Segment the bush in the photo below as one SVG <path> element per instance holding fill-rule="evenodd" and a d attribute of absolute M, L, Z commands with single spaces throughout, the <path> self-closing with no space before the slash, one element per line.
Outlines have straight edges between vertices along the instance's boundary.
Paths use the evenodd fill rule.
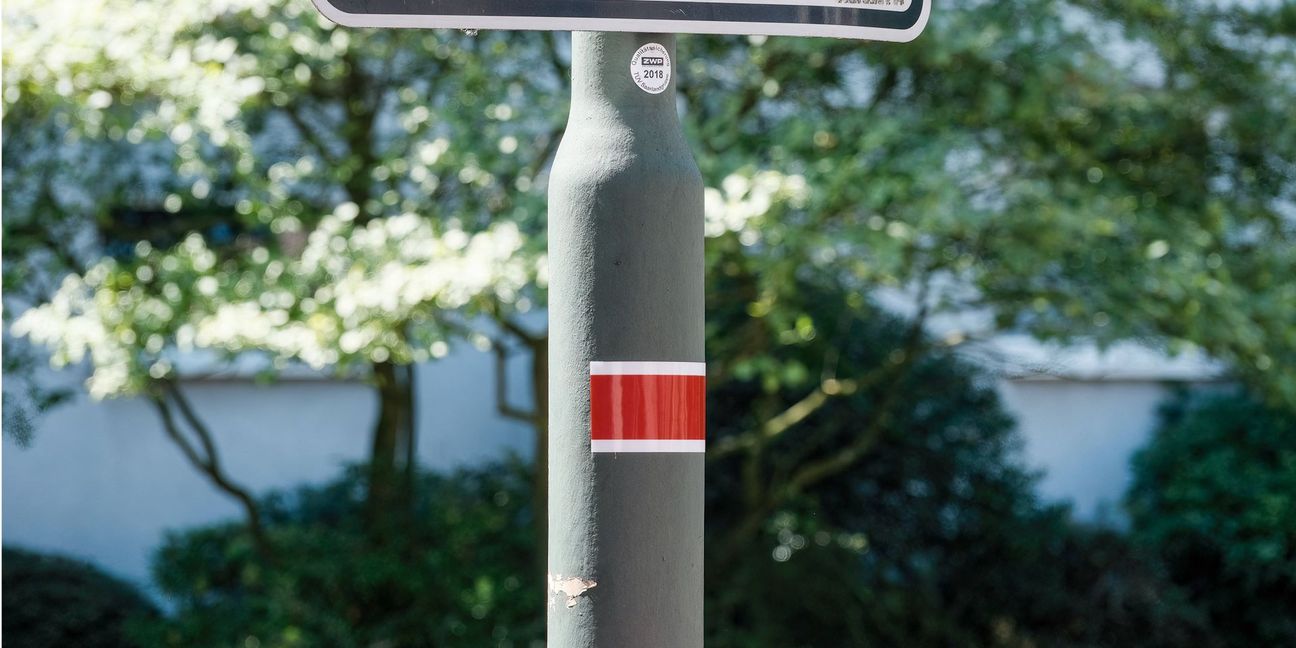
<path fill-rule="evenodd" d="M 1161 423 L 1149 445 L 1134 458 L 1134 480 L 1126 498 L 1135 539 L 1162 557 L 1172 577 L 1209 616 L 1209 622 L 1226 646 L 1296 646 L 1296 416 L 1269 408 L 1246 395 L 1194 395 L 1184 392 L 1172 399 L 1163 409 Z"/>
<path fill-rule="evenodd" d="M 905 397 L 858 464 L 765 513 L 754 536 L 735 548 L 725 541 L 753 509 L 744 498 L 743 462 L 737 457 L 713 459 L 708 467 L 706 644 L 716 647 L 867 646 L 1202 646 L 1203 624 L 1151 558 L 1112 532 L 1076 528 L 1064 509 L 1042 505 L 1033 495 L 1034 477 L 1019 464 L 1012 424 L 984 372 L 946 351 L 927 349 L 904 376 L 832 400 L 805 418 L 791 439 L 777 441 L 759 475 L 785 471 L 845 445 L 874 419 L 891 388 Z M 240 646 L 251 636 L 259 646 L 525 646 L 544 637 L 543 569 L 534 555 L 529 476 L 518 466 L 489 465 L 444 476 L 425 474 L 417 480 L 417 512 L 401 532 L 376 541 L 363 527 L 364 470 L 354 469 L 335 483 L 267 499 L 268 527 L 276 558 L 264 563 L 239 526 L 209 527 L 171 536 L 156 557 L 155 573 L 161 588 L 176 601 L 176 616 L 155 623 L 146 638 L 152 646 Z M 843 316 L 841 295 L 824 295 L 807 288 L 798 294 L 814 321 L 842 322 L 839 339 L 810 340 L 780 351 L 780 359 L 818 376 L 822 359 L 834 356 L 842 375 L 861 375 L 895 357 L 907 324 L 871 308 Z M 712 385 L 708 406 L 713 447 L 805 397 L 805 386 L 738 370 Z"/>
<path fill-rule="evenodd" d="M 123 648 L 136 645 L 126 639 L 126 627 L 133 622 L 156 617 L 156 609 L 131 585 L 108 575 L 90 564 L 70 559 L 6 547 L 3 551 L 3 643 L 13 648 Z"/>
<path fill-rule="evenodd" d="M 374 539 L 363 526 L 364 469 L 349 469 L 341 479 L 321 487 L 302 488 L 290 495 L 272 495 L 266 502 L 272 558 L 259 557 L 244 529 L 235 525 L 214 526 L 169 535 L 154 561 L 155 579 L 176 606 L 176 614 L 151 625 L 139 635 L 146 645 L 186 647 L 252 645 L 268 648 L 282 647 L 527 646 L 544 635 L 542 568 L 535 558 L 527 472 L 516 466 L 496 465 L 444 475 L 424 474 L 417 476 L 415 510 L 399 533 Z"/>
<path fill-rule="evenodd" d="M 1043 505 L 1034 495 L 1035 477 L 1021 464 L 1013 421 L 1001 405 L 991 375 L 936 345 L 926 345 L 910 359 L 908 370 L 862 385 L 857 392 L 828 400 L 770 445 L 754 471 L 764 481 L 829 457 L 870 433 L 878 437 L 856 464 L 770 512 L 758 537 L 726 555 L 725 537 L 746 515 L 748 455 L 739 454 L 708 464 L 708 562 L 707 603 L 708 646 L 1176 646 L 1198 645 L 1204 631 L 1200 620 L 1154 562 L 1115 533 L 1075 527 L 1065 509 Z M 757 370 L 712 387 L 708 402 L 709 434 L 715 447 L 805 400 L 831 361 L 838 376 L 866 376 L 913 353 L 909 323 L 866 304 L 850 312 L 847 299 L 803 286 L 781 308 L 836 327 L 780 349 L 779 360 L 811 380 L 767 380 Z M 778 322 L 753 322 L 744 312 L 718 313 L 708 319 L 733 338 L 778 339 Z"/>

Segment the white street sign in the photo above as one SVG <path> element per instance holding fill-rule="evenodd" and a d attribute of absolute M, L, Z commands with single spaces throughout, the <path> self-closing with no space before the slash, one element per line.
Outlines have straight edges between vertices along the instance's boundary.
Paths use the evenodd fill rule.
<path fill-rule="evenodd" d="M 360 27 L 499 29 L 512 30 L 598 31 L 814 36 L 905 42 L 918 37 L 928 21 L 931 0 L 709 0 L 704 2 L 669 0 L 313 0 L 323 15 L 342 25 Z"/>

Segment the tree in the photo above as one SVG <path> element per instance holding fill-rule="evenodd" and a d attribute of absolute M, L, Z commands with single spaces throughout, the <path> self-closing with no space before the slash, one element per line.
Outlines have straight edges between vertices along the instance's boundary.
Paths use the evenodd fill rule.
<path fill-rule="evenodd" d="M 342 372 L 372 363 L 381 381 L 397 375 L 382 368 L 445 355 L 451 331 L 467 326 L 457 316 L 471 318 L 482 301 L 513 299 L 534 276 L 518 252 L 522 244 L 515 225 L 508 222 L 470 236 L 458 228 L 435 232 L 430 221 L 411 214 L 370 221 L 364 228 L 354 225 L 355 205 L 345 204 L 340 213 L 321 220 L 296 259 L 285 262 L 259 247 L 244 259 L 222 260 L 195 235 L 165 254 L 139 245 L 136 259 L 126 268 L 111 258 L 95 265 L 83 276 L 70 275 L 48 304 L 28 310 L 13 326 L 14 331 L 52 349 L 56 367 L 89 359 L 95 368 L 86 385 L 95 397 L 144 396 L 155 406 L 166 432 L 191 463 L 243 506 L 254 536 L 261 538 L 260 516 L 253 497 L 225 473 L 211 433 L 175 379 L 175 364 L 198 350 L 230 358 L 253 352 L 266 360 L 267 371 L 276 371 L 296 362 L 317 369 L 332 367 Z M 398 493 L 375 490 L 395 487 L 394 464 L 374 462 L 369 485 L 372 523 L 381 523 L 373 506 L 394 506 Z M 385 416 L 409 416 L 413 403 L 381 401 L 379 430 L 411 425 L 410 420 L 384 421 Z M 374 457 L 395 457 L 399 449 L 377 447 L 394 437 L 376 433 Z M 393 392 L 380 383 L 383 399 Z"/>
<path fill-rule="evenodd" d="M 551 62 L 555 47 L 552 37 L 388 32 L 352 33 L 336 30 L 304 2 L 281 2 L 272 16 L 262 3 L 222 3 L 170 12 L 167 3 L 41 3 L 15 8 L 9 22 L 19 27 L 9 51 L 6 127 L 6 156 L 23 159 L 59 146 L 58 141 L 26 139 L 27 119 L 127 167 L 119 191 L 92 196 L 88 210 L 38 200 L 77 183 L 72 160 L 23 165 L 6 179 L 6 188 L 39 183 L 50 191 L 13 200 L 22 216 L 4 226 L 27 227 L 49 240 L 16 251 L 65 250 L 53 224 L 78 224 L 98 214 L 108 238 L 121 226 L 117 205 L 154 206 L 173 221 L 126 242 L 124 254 L 89 267 L 66 264 L 42 273 L 56 283 L 62 270 L 80 271 L 56 294 L 42 293 L 18 332 L 41 330 L 56 320 L 96 331 L 98 338 L 77 338 L 67 326 L 40 339 L 54 347 L 56 364 L 87 355 L 95 366 L 88 387 L 94 397 L 149 394 L 165 427 L 190 460 L 242 503 L 255 528 L 255 503 L 221 468 L 212 436 L 174 378 L 174 353 L 196 347 L 215 351 L 228 360 L 245 353 L 268 355 L 267 375 L 282 369 L 289 359 L 345 371 L 364 364 L 380 396 L 373 438 L 370 489 L 373 515 L 404 508 L 414 449 L 411 363 L 445 354 L 449 342 L 467 337 L 486 347 L 488 339 L 439 314 L 474 302 L 476 313 L 498 319 L 502 338 L 514 337 L 532 349 L 544 344 L 511 319 L 537 300 L 537 268 L 518 226 L 535 228 L 540 216 L 538 188 L 528 190 L 556 141 L 559 110 L 520 111 L 515 101 L 525 98 L 540 109 L 551 103 L 535 91 L 558 81 L 502 57 L 527 52 Z M 215 211 L 239 233 L 221 245 L 193 219 L 194 213 Z M 495 228 L 498 250 L 476 238 L 502 213 L 511 219 Z M 502 277 L 491 264 L 491 251 L 520 257 Z M 465 251 L 438 271 L 410 266 Z M 269 329 L 286 324 L 295 317 L 296 340 Z M 327 295 L 334 290 L 361 291 L 349 301 Z M 488 143 L 486 147 L 463 147 L 469 133 Z M 403 300 L 400 312 L 382 312 L 392 299 Z M 199 336 L 200 328 L 242 328 Z M 540 146 L 519 151 L 519 136 Z M 318 258 L 302 264 L 302 250 Z M 422 242 L 438 249 L 410 249 Z M 541 426 L 541 409 L 530 420 Z"/>
<path fill-rule="evenodd" d="M 811 268 L 851 280 L 862 292 L 903 291 L 910 310 L 932 318 L 959 313 L 960 321 L 944 327 L 952 344 L 1013 330 L 1052 340 L 1140 340 L 1167 350 L 1200 347 L 1277 401 L 1295 404 L 1296 285 L 1285 279 L 1296 264 L 1290 203 L 1296 190 L 1296 128 L 1281 107 L 1293 104 L 1293 14 L 1290 6 L 1218 7 L 1174 0 L 1133 2 L 1028 1 L 937 8 L 925 33 L 914 46 L 866 46 L 830 40 L 770 39 L 688 39 L 680 56 L 689 127 L 704 175 L 719 190 L 729 173 L 766 169 L 799 175 L 810 189 L 799 209 L 777 209 L 730 224 L 740 240 L 722 245 L 748 245 L 759 255 L 753 313 L 777 313 L 781 288 Z"/>

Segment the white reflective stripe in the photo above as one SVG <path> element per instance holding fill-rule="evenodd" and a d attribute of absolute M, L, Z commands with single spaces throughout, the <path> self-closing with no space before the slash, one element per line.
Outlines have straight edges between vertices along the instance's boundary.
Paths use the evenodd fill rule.
<path fill-rule="evenodd" d="M 591 449 L 592 453 L 705 453 L 705 440 L 663 440 L 617 439 L 615 440 L 591 440 Z"/>
<path fill-rule="evenodd" d="M 706 376 L 706 366 L 704 362 L 668 362 L 646 361 L 595 361 L 590 363 L 590 375 L 671 375 Z"/>

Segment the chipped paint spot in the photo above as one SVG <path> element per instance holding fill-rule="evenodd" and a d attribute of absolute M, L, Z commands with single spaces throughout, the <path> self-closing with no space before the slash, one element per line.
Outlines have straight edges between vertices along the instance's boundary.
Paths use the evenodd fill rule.
<path fill-rule="evenodd" d="M 566 596 L 566 607 L 571 608 L 577 604 L 577 599 L 587 591 L 598 585 L 594 580 L 577 577 L 564 577 L 560 574 L 550 574 L 548 577 L 550 593 L 555 594 L 561 594 Z"/>

